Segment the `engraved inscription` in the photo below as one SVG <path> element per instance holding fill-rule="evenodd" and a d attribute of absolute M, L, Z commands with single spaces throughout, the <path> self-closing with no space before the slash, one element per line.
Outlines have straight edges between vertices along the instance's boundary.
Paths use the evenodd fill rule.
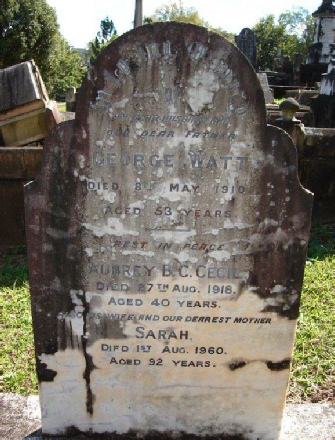
<path fill-rule="evenodd" d="M 81 87 L 75 120 L 57 126 L 46 140 L 44 166 L 41 176 L 27 186 L 27 236 L 33 244 L 30 249 L 32 298 L 40 392 L 44 434 L 63 437 L 72 432 L 117 438 L 127 436 L 209 438 L 278 438 L 300 298 L 304 256 L 308 237 L 310 196 L 300 185 L 297 175 L 296 152 L 291 139 L 283 131 L 267 125 L 261 87 L 254 71 L 235 46 L 216 34 L 197 26 L 170 22 L 142 26 L 117 39 L 101 53 Z"/>

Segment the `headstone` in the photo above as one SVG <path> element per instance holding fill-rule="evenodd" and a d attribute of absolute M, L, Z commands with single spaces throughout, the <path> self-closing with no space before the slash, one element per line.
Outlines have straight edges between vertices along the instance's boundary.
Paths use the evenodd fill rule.
<path fill-rule="evenodd" d="M 268 78 L 266 73 L 265 72 L 261 72 L 256 74 L 260 82 L 264 95 L 265 103 L 268 104 L 272 104 L 274 100 L 273 92 L 272 91 L 269 86 L 268 82 Z"/>
<path fill-rule="evenodd" d="M 58 111 L 56 102 L 50 100 L 38 68 L 32 60 L 0 70 L 0 144 L 3 146 L 23 146 L 37 142 L 42 142 L 46 136 L 48 131 L 55 126 L 58 122 L 62 121 L 62 117 Z"/>
<path fill-rule="evenodd" d="M 277 439 L 279 435 L 299 307 L 305 255 L 309 232 L 312 195 L 301 187 L 297 177 L 296 149 L 285 131 L 267 125 L 263 93 L 255 72 L 236 47 L 220 36 L 201 27 L 178 23 L 156 23 L 140 27 L 120 37 L 104 50 L 84 80 L 78 97 L 76 119 L 56 126 L 46 143 L 43 168 L 40 176 L 26 187 L 26 211 L 30 277 L 43 432 L 48 435 L 70 435 L 81 432 L 99 438 L 188 438 Z"/>
<path fill-rule="evenodd" d="M 321 78 L 320 91 L 319 95 L 316 94 L 311 98 L 310 103 L 313 114 L 313 119 L 314 127 L 323 128 L 335 128 L 335 99 L 334 95 L 335 89 L 335 59 L 332 59 L 329 63 L 327 73 L 322 74 Z"/>
<path fill-rule="evenodd" d="M 66 95 L 66 111 L 69 112 L 75 112 L 76 108 L 76 88 L 72 86 L 70 86 L 67 88 Z"/>
<path fill-rule="evenodd" d="M 255 70 L 257 69 L 257 40 L 255 35 L 252 30 L 248 28 L 244 28 L 236 38 L 236 42 L 238 47 L 251 63 Z"/>
<path fill-rule="evenodd" d="M 331 59 L 334 58 L 334 52 L 335 48 L 334 41 L 335 31 L 334 27 L 335 23 L 335 7 L 332 0 L 323 0 L 321 6 L 311 15 L 315 18 L 314 29 L 314 36 L 312 44 L 308 48 L 307 61 L 306 59 L 307 64 L 315 64 L 316 66 L 319 64 L 328 64 Z"/>
<path fill-rule="evenodd" d="M 300 70 L 300 67 L 303 62 L 303 57 L 301 53 L 296 53 L 294 59 L 294 67 L 296 71 Z"/>
<path fill-rule="evenodd" d="M 327 13 L 331 12 L 335 12 L 335 9 L 333 5 L 333 0 L 322 0 L 322 4 L 321 5 L 314 14 Z"/>
<path fill-rule="evenodd" d="M 299 104 L 302 106 L 305 106 L 310 107 L 311 101 L 312 98 L 317 96 L 319 93 L 319 91 L 317 90 L 302 90 L 300 94 L 299 100 Z"/>
<path fill-rule="evenodd" d="M 282 72 L 283 70 L 283 63 L 281 58 L 277 57 L 275 58 L 274 59 L 273 64 L 273 68 L 272 70 L 276 72 Z"/>
<path fill-rule="evenodd" d="M 1 93 L 0 108 L 0 112 L 8 111 L 16 107 L 36 101 L 40 100 L 46 102 L 49 100 L 47 92 L 38 69 L 33 60 L 30 60 L 4 69 L 0 69 L 0 87 Z"/>
<path fill-rule="evenodd" d="M 335 85 L 335 59 L 333 59 L 329 62 L 328 66 L 328 70 L 327 73 L 322 75 L 320 91 L 321 96 L 322 95 L 332 96 L 334 95 Z"/>
<path fill-rule="evenodd" d="M 293 70 L 293 84 L 297 86 L 298 86 L 302 83 L 301 80 L 301 66 L 303 63 L 303 57 L 301 53 L 296 53 L 294 57 Z"/>

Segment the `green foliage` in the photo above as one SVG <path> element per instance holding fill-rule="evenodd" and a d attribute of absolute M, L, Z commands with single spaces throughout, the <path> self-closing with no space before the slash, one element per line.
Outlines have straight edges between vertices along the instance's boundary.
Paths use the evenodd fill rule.
<path fill-rule="evenodd" d="M 108 16 L 103 20 L 102 20 L 100 24 L 100 28 L 101 32 L 97 32 L 99 33 L 97 34 L 99 38 L 101 43 L 103 44 L 111 40 L 112 37 L 117 35 L 117 34 L 113 21 L 108 18 Z"/>
<path fill-rule="evenodd" d="M 229 41 L 234 44 L 235 44 L 235 35 L 232 33 L 226 31 L 220 27 L 219 28 L 215 28 L 211 26 L 208 26 L 208 27 L 211 31 L 215 32 L 224 37 Z"/>
<path fill-rule="evenodd" d="M 198 11 L 194 7 L 187 8 L 184 6 L 182 0 L 179 0 L 179 3 L 175 2 L 163 5 L 156 9 L 154 15 L 151 17 L 147 17 L 144 19 L 144 23 L 173 21 L 189 23 L 205 27 L 223 36 L 229 40 L 229 41 L 234 42 L 234 35 L 226 31 L 221 28 L 215 28 L 211 26 L 208 22 L 202 19 L 199 15 Z"/>
<path fill-rule="evenodd" d="M 321 260 L 328 256 L 334 256 L 335 252 L 335 224 L 324 225 L 314 224 L 312 232 L 308 246 L 308 252 L 307 257 L 309 261 L 317 260 Z"/>
<path fill-rule="evenodd" d="M 301 302 L 300 314 L 298 322 L 294 355 L 291 374 L 289 399 L 296 402 L 308 399 L 313 402 L 334 399 L 335 376 L 334 360 L 335 347 L 333 333 L 333 324 L 335 305 L 335 224 L 321 225 L 315 224 L 309 242 L 308 251 Z"/>
<path fill-rule="evenodd" d="M 23 394 L 37 393 L 37 380 L 35 372 L 35 366 L 34 347 L 32 333 L 32 326 L 29 296 L 29 287 L 27 281 L 20 287 L 16 286 L 15 284 L 11 287 L 2 288 L 0 294 L 0 306 L 2 310 L 2 316 L 3 322 L 0 343 L 2 355 L 1 359 L 0 370 L 3 374 L 4 391 L 8 391 Z"/>
<path fill-rule="evenodd" d="M 143 22 L 143 24 L 149 24 L 154 22 L 153 18 L 151 17 L 144 17 Z"/>
<path fill-rule="evenodd" d="M 314 19 L 310 13 L 304 7 L 293 7 L 291 11 L 286 11 L 279 16 L 278 22 L 284 26 L 287 36 L 286 45 L 283 45 L 287 55 L 293 60 L 296 53 L 301 53 L 304 59 L 306 58 L 309 45 L 312 43 L 314 35 Z"/>
<path fill-rule="evenodd" d="M 335 348 L 333 330 L 333 315 L 335 307 L 335 278 L 334 274 L 335 268 L 335 256 L 328 255 L 322 260 L 307 261 L 306 270 L 305 268 L 304 288 L 302 293 L 300 314 L 297 331 L 295 348 L 291 374 L 290 392 L 289 399 L 296 401 L 305 400 L 309 397 L 312 402 L 331 400 L 334 396 L 335 377 L 334 358 Z"/>
<path fill-rule="evenodd" d="M 282 101 L 283 102 L 286 98 L 284 97 L 282 98 L 275 98 L 274 101 L 275 104 L 280 105 Z"/>
<path fill-rule="evenodd" d="M 307 47 L 312 43 L 314 31 L 314 19 L 310 13 L 306 9 L 302 7 L 298 7 L 294 6 L 291 11 L 287 11 L 283 13 L 279 16 L 279 23 L 283 24 L 288 35 L 296 35 L 299 39 L 299 41 L 304 43 Z"/>
<path fill-rule="evenodd" d="M 59 111 L 59 112 L 63 113 L 66 112 L 66 102 L 57 102 L 57 107 Z"/>
<path fill-rule="evenodd" d="M 56 43 L 55 38 L 58 32 L 58 25 L 55 11 L 47 4 L 45 0 L 3 0 L 1 5 L 0 20 L 0 31 L 1 35 L 0 44 L 0 67 L 2 68 L 16 64 L 23 61 L 34 59 L 42 72 L 48 71 L 48 58 L 53 51 Z"/>
<path fill-rule="evenodd" d="M 279 16 L 278 22 L 275 21 L 274 15 L 269 15 L 260 19 L 257 24 L 252 28 L 257 38 L 258 46 L 258 63 L 261 70 L 269 69 L 273 68 L 275 58 L 288 56 L 293 61 L 296 53 L 301 53 L 304 59 L 307 54 L 307 49 L 313 38 L 313 32 L 314 22 L 313 18 L 306 9 L 299 7 L 295 7 L 291 11 L 287 11 Z"/>
<path fill-rule="evenodd" d="M 64 92 L 69 85 L 78 87 L 81 83 L 83 72 L 80 58 L 76 52 L 71 49 L 59 32 L 56 14 L 55 10 L 49 6 L 45 0 L 2 0 L 1 4 L 0 19 L 0 69 L 33 59 L 38 67 L 51 98 L 54 98 L 57 93 Z"/>
<path fill-rule="evenodd" d="M 87 67 L 82 65 L 82 58 L 75 49 L 71 48 L 64 38 L 60 34 L 57 37 L 57 44 L 54 53 L 49 57 L 50 65 L 49 74 L 45 79 L 45 83 L 50 96 L 54 97 L 58 94 L 60 94 L 67 90 L 68 86 L 73 86 L 77 88 L 81 85 L 83 78 L 87 71 Z"/>
<path fill-rule="evenodd" d="M 193 7 L 187 8 L 183 6 L 182 0 L 179 0 L 179 5 L 175 2 L 169 4 L 165 4 L 156 9 L 152 19 L 159 22 L 173 21 L 186 22 L 201 26 L 205 26 L 203 25 L 208 23 L 201 19 L 197 10 Z"/>
<path fill-rule="evenodd" d="M 118 37 L 113 21 L 108 18 L 108 15 L 105 19 L 100 22 L 100 30 L 94 40 L 90 42 L 88 46 L 90 63 L 93 64 L 95 60 L 104 48 Z"/>
<path fill-rule="evenodd" d="M 6 252 L 0 252 L 0 288 L 14 285 L 17 287 L 22 287 L 28 280 L 28 268 L 25 256 L 26 252 L 26 248 L 23 246 L 19 246 L 9 250 Z"/>
<path fill-rule="evenodd" d="M 0 349 L 2 354 L 0 364 L 0 373 L 2 377 L 4 389 L 0 390 L 4 392 L 8 391 L 23 394 L 37 393 L 37 380 L 35 372 L 35 366 L 34 347 L 32 333 L 32 326 L 28 280 L 28 274 L 25 251 L 25 247 L 18 247 L 4 253 L 0 253 L 0 306 L 2 319 L 1 324 Z"/>
<path fill-rule="evenodd" d="M 271 71 L 275 59 L 279 56 L 286 38 L 285 28 L 283 24 L 276 25 L 274 15 L 268 15 L 268 16 L 261 18 L 257 24 L 252 29 L 257 39 L 257 47 L 258 65 L 260 70 L 270 69 Z"/>

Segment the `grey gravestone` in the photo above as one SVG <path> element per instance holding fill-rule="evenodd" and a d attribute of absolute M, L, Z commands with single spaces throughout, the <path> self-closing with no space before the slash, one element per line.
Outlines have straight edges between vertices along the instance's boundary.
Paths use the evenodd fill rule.
<path fill-rule="evenodd" d="M 1 92 L 0 109 L 1 112 L 8 111 L 16 107 L 40 100 L 48 101 L 49 99 L 46 89 L 38 69 L 33 60 L 30 60 L 4 69 L 0 69 L 0 88 Z"/>
<path fill-rule="evenodd" d="M 265 103 L 268 104 L 272 104 L 274 100 L 273 93 L 270 88 L 268 82 L 268 78 L 266 73 L 262 72 L 263 73 L 257 73 L 257 76 L 260 82 L 264 95 Z"/>
<path fill-rule="evenodd" d="M 257 69 L 257 40 L 255 35 L 252 30 L 248 28 L 244 28 L 236 38 L 235 36 L 237 46 L 247 58 L 253 66 L 256 71 Z"/>
<path fill-rule="evenodd" d="M 75 112 L 76 106 L 76 88 L 72 86 L 70 86 L 67 88 L 66 95 L 66 111 L 69 112 Z"/>
<path fill-rule="evenodd" d="M 301 187 L 297 177 L 296 149 L 285 131 L 266 125 L 263 91 L 252 67 L 234 46 L 218 35 L 197 26 L 173 23 L 159 23 L 138 28 L 120 37 L 105 50 L 90 70 L 80 90 L 75 120 L 58 125 L 46 142 L 42 174 L 26 188 L 26 216 L 35 341 L 44 434 L 63 435 L 79 432 L 116 438 L 278 438 L 284 405 L 300 299 L 305 255 L 309 232 L 312 195 Z"/>

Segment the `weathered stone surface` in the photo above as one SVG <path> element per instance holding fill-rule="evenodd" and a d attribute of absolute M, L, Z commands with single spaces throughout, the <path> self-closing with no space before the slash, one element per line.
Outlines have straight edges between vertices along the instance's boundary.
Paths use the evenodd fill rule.
<path fill-rule="evenodd" d="M 256 71 L 257 67 L 257 40 L 255 35 L 253 31 L 248 28 L 244 28 L 236 38 L 235 36 L 235 40 L 238 47 L 247 58 Z"/>
<path fill-rule="evenodd" d="M 333 435 L 335 424 L 335 410 L 334 406 L 328 403 L 308 404 L 309 403 L 297 404 L 288 403 L 285 408 L 282 426 L 281 440 L 316 440 L 333 440 Z M 40 428 L 41 424 L 41 419 L 38 400 L 38 396 L 26 396 L 11 394 L 0 394 L 0 413 L 1 417 L 0 430 L 0 437 L 6 440 L 64 440 L 64 437 L 49 437 L 43 436 Z M 80 434 L 71 438 L 74 440 L 83 440 L 92 439 L 91 435 Z"/>
<path fill-rule="evenodd" d="M 4 147 L 0 147 L 0 154 L 0 222 L 1 226 L 0 233 L 0 248 L 4 248 L 13 246 L 26 244 L 25 235 L 24 210 L 24 201 L 23 188 L 26 183 L 37 175 L 41 167 L 42 151 L 42 147 L 28 147 L 24 148 Z"/>
<path fill-rule="evenodd" d="M 38 69 L 33 60 L 30 60 L 4 69 L 0 69 L 0 86 L 2 97 L 0 104 L 0 112 L 8 111 L 16 107 L 38 100 L 48 101 L 49 99 L 48 95 Z"/>
<path fill-rule="evenodd" d="M 33 142 L 42 141 L 50 130 L 58 123 L 62 122 L 63 118 L 59 112 L 55 101 L 50 101 L 41 76 L 38 69 L 33 60 L 32 60 L 4 69 L 0 69 L 0 146 L 20 146 L 27 145 Z"/>
<path fill-rule="evenodd" d="M 76 119 L 57 126 L 47 139 L 41 176 L 26 188 L 26 212 L 35 339 L 44 433 L 58 435 L 82 432 L 131 438 L 195 438 L 276 439 L 279 434 L 300 299 L 305 254 L 308 237 L 312 196 L 300 186 L 297 176 L 296 149 L 286 132 L 265 124 L 264 96 L 255 72 L 238 50 L 223 38 L 196 26 L 172 23 L 143 26 L 119 38 L 105 50 L 87 76 L 78 97 Z"/>
<path fill-rule="evenodd" d="M 66 93 L 66 111 L 69 112 L 75 112 L 76 106 L 76 88 L 72 86 L 69 86 Z"/>
<path fill-rule="evenodd" d="M 307 64 L 328 64 L 333 57 L 334 43 L 334 34 L 335 12 L 335 8 L 332 4 L 332 0 L 325 0 L 322 4 L 312 15 L 316 18 L 314 30 L 314 36 L 313 43 L 308 47 Z"/>
<path fill-rule="evenodd" d="M 257 76 L 259 80 L 263 90 L 265 101 L 266 104 L 271 104 L 274 102 L 273 93 L 270 88 L 268 82 L 267 74 L 263 72 L 262 73 L 258 73 Z"/>

